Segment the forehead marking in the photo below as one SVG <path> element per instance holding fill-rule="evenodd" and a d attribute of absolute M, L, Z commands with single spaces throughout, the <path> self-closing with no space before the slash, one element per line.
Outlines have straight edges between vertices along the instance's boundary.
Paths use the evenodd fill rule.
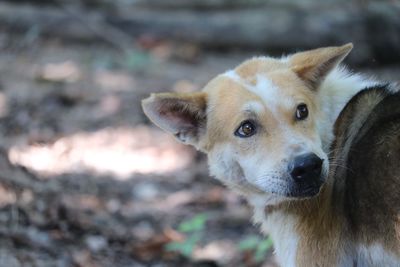
<path fill-rule="evenodd" d="M 250 111 L 254 112 L 258 114 L 261 114 L 265 109 L 263 105 L 260 102 L 256 101 L 247 101 L 243 106 L 242 111 Z"/>
<path fill-rule="evenodd" d="M 253 86 L 252 86 L 244 81 L 234 70 L 230 70 L 226 72 L 222 75 L 224 76 L 228 78 L 229 78 L 237 83 L 238 83 L 243 86 L 250 91 L 252 91 L 254 94 L 253 90 Z"/>
<path fill-rule="evenodd" d="M 234 70 L 230 70 L 223 74 L 223 76 L 227 77 L 241 85 L 249 91 L 260 97 L 264 104 L 265 104 L 275 115 L 277 111 L 278 103 L 284 104 L 284 98 L 278 87 L 269 79 L 266 77 L 259 75 L 256 76 L 256 83 L 254 86 L 250 84 L 241 78 Z"/>

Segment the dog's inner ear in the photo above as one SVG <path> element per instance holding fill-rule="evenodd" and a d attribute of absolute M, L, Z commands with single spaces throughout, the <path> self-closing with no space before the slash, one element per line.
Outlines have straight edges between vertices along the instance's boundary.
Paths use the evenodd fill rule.
<path fill-rule="evenodd" d="M 151 121 L 164 130 L 172 134 L 182 142 L 196 146 L 200 135 L 204 132 L 206 124 L 206 94 L 202 92 L 198 92 L 196 93 L 165 93 L 153 94 L 148 98 L 142 101 L 142 106 L 145 113 Z"/>
<path fill-rule="evenodd" d="M 336 67 L 348 54 L 352 49 L 353 45 L 350 43 L 345 45 L 337 47 L 331 47 L 321 48 L 313 50 L 302 52 L 297 53 L 292 56 L 290 60 L 291 68 L 311 89 L 316 90 L 323 81 L 330 71 Z"/>

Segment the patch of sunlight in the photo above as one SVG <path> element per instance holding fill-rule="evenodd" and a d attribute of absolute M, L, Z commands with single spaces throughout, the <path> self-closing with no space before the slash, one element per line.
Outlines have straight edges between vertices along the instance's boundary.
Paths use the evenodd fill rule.
<path fill-rule="evenodd" d="M 96 84 L 97 85 L 101 88 L 108 91 L 127 91 L 132 90 L 135 86 L 135 82 L 133 78 L 130 74 L 122 72 L 118 72 L 106 70 L 97 70 L 94 76 L 94 80 Z"/>
<path fill-rule="evenodd" d="M 82 75 L 81 71 L 79 67 L 75 62 L 69 60 L 64 62 L 54 63 L 49 63 L 45 65 L 41 68 L 37 74 L 37 77 L 39 80 L 57 82 L 75 82 L 80 79 L 81 75 Z"/>
<path fill-rule="evenodd" d="M 37 172 L 43 176 L 56 175 L 64 173 L 74 173 L 91 172 L 101 174 L 112 174 L 122 179 L 130 177 L 133 173 L 154 173 L 159 174 L 177 171 L 185 167 L 193 160 L 194 152 L 189 148 L 178 143 L 174 138 L 155 128 L 144 126 L 140 126 L 135 128 L 108 128 L 93 132 L 83 132 L 64 137 L 51 144 L 39 145 L 32 145 L 13 147 L 9 150 L 9 158 L 14 163 L 22 165 Z"/>
<path fill-rule="evenodd" d="M 229 259 L 233 258 L 238 252 L 237 248 L 234 243 L 230 240 L 216 240 L 218 241 L 213 241 L 203 247 L 197 247 L 194 252 L 193 258 L 197 260 L 213 260 L 222 263 L 227 264 Z"/>

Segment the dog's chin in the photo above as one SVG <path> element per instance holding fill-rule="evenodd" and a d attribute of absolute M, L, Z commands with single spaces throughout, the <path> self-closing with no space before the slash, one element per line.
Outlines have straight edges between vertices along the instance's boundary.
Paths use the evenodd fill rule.
<path fill-rule="evenodd" d="M 311 198 L 316 196 L 320 193 L 321 189 L 325 183 L 325 179 L 321 178 L 317 181 L 315 181 L 311 183 L 297 184 L 292 184 L 289 189 L 287 193 L 286 197 L 293 199 L 302 199 Z"/>
<path fill-rule="evenodd" d="M 320 192 L 322 188 L 325 183 L 325 177 L 321 177 L 318 181 L 315 181 L 311 183 L 302 183 L 288 182 L 287 186 L 285 190 L 265 190 L 265 194 L 266 193 L 272 194 L 271 193 L 282 200 L 299 200 L 311 198 L 316 197 Z"/>
<path fill-rule="evenodd" d="M 298 189 L 291 191 L 285 196 L 292 199 L 302 199 L 311 198 L 317 196 L 321 190 L 322 186 L 322 185 L 318 186 L 312 186 L 306 187 L 300 190 Z"/>
<path fill-rule="evenodd" d="M 287 201 L 291 201 L 307 199 L 315 197 L 320 193 L 321 189 L 325 183 L 327 176 L 322 174 L 318 180 L 310 182 L 296 182 L 288 175 L 279 179 L 280 184 L 276 182 L 274 183 L 270 182 L 268 185 L 264 184 L 261 185 L 253 184 L 249 182 L 239 184 L 235 184 L 225 183 L 229 187 L 238 193 L 246 197 L 259 196 L 267 198 L 269 203 L 273 205 L 279 203 Z"/>

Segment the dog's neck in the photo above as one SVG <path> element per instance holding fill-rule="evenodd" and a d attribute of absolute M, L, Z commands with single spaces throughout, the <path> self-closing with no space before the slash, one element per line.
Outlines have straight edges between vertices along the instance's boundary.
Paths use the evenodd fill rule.
<path fill-rule="evenodd" d="M 340 113 L 348 101 L 357 93 L 365 88 L 374 86 L 379 83 L 360 74 L 353 74 L 343 66 L 338 66 L 329 74 L 321 85 L 318 92 L 318 103 L 320 103 L 321 115 L 320 123 L 318 126 L 322 142 L 323 149 L 327 154 L 334 137 L 333 132 L 333 126 Z"/>
<path fill-rule="evenodd" d="M 341 234 L 346 232 L 342 207 L 343 195 L 338 194 L 334 187 L 338 186 L 336 181 L 329 178 L 318 196 L 314 198 L 298 201 L 289 201 L 276 205 L 266 206 L 264 201 L 268 201 L 268 199 L 261 196 L 254 196 L 248 197 L 249 203 L 254 207 L 254 222 L 260 225 L 263 232 L 270 234 L 274 242 L 278 258 L 282 266 L 295 266 L 295 262 L 299 262 L 297 255 L 303 255 L 303 259 L 314 257 L 328 258 L 343 252 L 340 252 L 323 255 L 318 251 L 312 251 L 312 247 L 317 248 L 325 243 L 324 239 L 328 243 L 336 238 L 337 242 L 342 238 Z M 377 84 L 377 82 L 369 80 L 360 75 L 352 75 L 347 70 L 342 67 L 338 67 L 328 76 L 321 86 L 318 94 L 322 117 L 320 120 L 322 122 L 319 126 L 322 143 L 325 152 L 332 156 L 335 151 L 330 151 L 331 145 L 335 137 L 333 132 L 334 125 L 340 113 L 352 97 L 360 91 Z M 302 247 L 307 247 L 306 252 L 302 252 Z M 311 244 L 317 239 L 318 244 Z M 333 238 L 332 235 L 338 235 Z"/>
<path fill-rule="evenodd" d="M 300 261 L 311 262 L 307 260 L 319 253 L 318 257 L 325 257 L 326 260 L 336 254 L 321 255 L 321 251 L 313 251 L 312 248 L 318 249 L 318 247 L 326 242 L 329 245 L 332 241 L 332 235 L 337 235 L 337 233 L 343 233 L 345 229 L 338 229 L 344 225 L 341 221 L 344 217 L 340 208 L 331 204 L 332 194 L 332 186 L 325 186 L 317 197 L 300 201 L 289 201 L 277 205 L 267 206 L 263 205 L 263 197 L 259 196 L 249 197 L 249 202 L 253 207 L 254 214 L 253 219 L 255 223 L 260 225 L 262 232 L 270 235 L 273 240 L 277 258 L 281 266 L 303 266 L 294 263 L 299 263 Z M 342 237 L 339 235 L 335 237 L 338 240 Z M 298 259 L 299 253 L 304 258 Z"/>

